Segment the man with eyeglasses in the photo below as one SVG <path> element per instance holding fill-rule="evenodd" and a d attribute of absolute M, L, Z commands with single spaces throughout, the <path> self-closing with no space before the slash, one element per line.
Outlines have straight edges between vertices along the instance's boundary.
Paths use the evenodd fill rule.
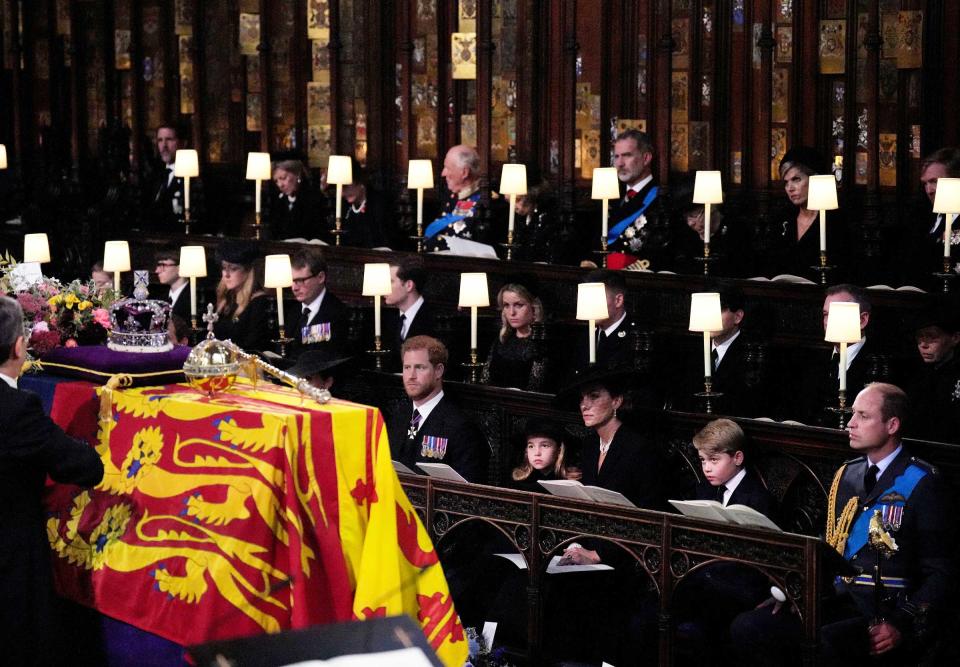
<path fill-rule="evenodd" d="M 306 350 L 327 347 L 345 351 L 348 347 L 346 337 L 347 308 L 340 300 L 326 289 L 326 278 L 327 264 L 320 250 L 312 248 L 302 248 L 291 254 L 291 261 L 293 282 L 292 291 L 298 303 L 295 308 L 287 311 L 286 322 L 293 324 L 288 334 L 294 340 L 289 353 L 290 358 L 296 358 Z"/>
<path fill-rule="evenodd" d="M 161 296 L 170 302 L 172 306 L 172 313 L 187 322 L 190 322 L 190 295 L 186 289 L 189 280 L 179 275 L 179 249 L 168 247 L 157 251 L 154 256 L 155 260 L 155 267 L 154 271 L 160 284 L 168 288 L 168 294 Z"/>

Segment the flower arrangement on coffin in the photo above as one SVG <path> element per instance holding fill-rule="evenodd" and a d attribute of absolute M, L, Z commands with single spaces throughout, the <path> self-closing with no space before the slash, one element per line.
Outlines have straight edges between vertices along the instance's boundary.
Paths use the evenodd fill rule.
<path fill-rule="evenodd" d="M 14 274 L 16 262 L 7 256 L 0 261 L 0 292 L 17 300 L 24 312 L 24 329 L 28 342 L 28 346 L 36 355 L 41 356 L 58 346 L 94 345 L 105 343 L 110 325 L 110 306 L 121 297 L 111 289 L 98 290 L 92 281 L 75 280 L 65 285 L 57 279 L 43 276 L 27 285 Z"/>

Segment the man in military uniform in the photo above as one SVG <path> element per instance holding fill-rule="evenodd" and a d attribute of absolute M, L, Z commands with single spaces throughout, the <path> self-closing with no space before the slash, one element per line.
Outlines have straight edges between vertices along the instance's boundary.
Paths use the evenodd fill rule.
<path fill-rule="evenodd" d="M 955 574 L 955 535 L 947 489 L 936 469 L 912 455 L 901 442 L 901 432 L 907 406 L 907 395 L 895 385 L 876 383 L 867 386 L 856 398 L 848 428 L 851 448 L 864 455 L 843 465 L 835 475 L 829 497 L 826 541 L 861 574 L 835 580 L 835 596 L 824 602 L 825 625 L 820 628 L 823 663 L 852 664 L 869 656 L 882 656 L 893 665 L 920 658 L 932 647 L 931 636 L 940 622 L 949 617 Z M 798 618 L 771 602 L 738 617 L 730 630 L 735 644 L 747 664 L 781 664 L 796 656 L 796 643 L 801 638 Z M 870 532 L 879 528 L 889 534 L 884 542 L 897 544 L 889 558 L 883 558 L 871 547 Z M 873 570 L 878 558 L 882 558 L 882 593 L 877 597 Z"/>
<path fill-rule="evenodd" d="M 487 230 L 485 224 L 479 220 L 478 204 L 480 200 L 479 181 L 480 158 L 475 148 L 465 145 L 457 145 L 449 149 L 444 160 L 441 175 L 445 180 L 449 194 L 448 199 L 444 202 L 441 216 L 425 227 L 424 233 L 427 250 L 442 249 L 441 238 L 449 236 L 458 237 L 483 243 L 487 241 Z"/>
<path fill-rule="evenodd" d="M 665 270 L 666 254 L 664 250 L 669 241 L 669 222 L 664 203 L 664 198 L 654 181 L 652 170 L 654 151 L 652 143 L 647 134 L 635 129 L 630 129 L 618 134 L 614 144 L 614 165 L 624 193 L 611 214 L 608 227 L 608 248 L 612 253 L 608 258 L 608 266 L 612 269 L 620 269 L 640 261 L 646 260 L 642 267 L 654 270 Z"/>

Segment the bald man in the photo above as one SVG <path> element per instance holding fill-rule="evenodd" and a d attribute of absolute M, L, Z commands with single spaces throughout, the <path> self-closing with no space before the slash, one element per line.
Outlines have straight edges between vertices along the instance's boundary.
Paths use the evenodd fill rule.
<path fill-rule="evenodd" d="M 429 224 L 424 231 L 427 250 L 432 251 L 444 248 L 443 238 L 452 236 L 480 242 L 486 242 L 486 226 L 478 218 L 480 167 L 480 158 L 475 148 L 465 145 L 457 145 L 449 149 L 445 157 L 441 174 L 445 181 L 450 196 L 444 203 L 441 216 Z"/>

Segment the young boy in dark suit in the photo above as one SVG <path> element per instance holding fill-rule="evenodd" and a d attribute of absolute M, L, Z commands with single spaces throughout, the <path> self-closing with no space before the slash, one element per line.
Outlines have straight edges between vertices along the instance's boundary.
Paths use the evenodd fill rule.
<path fill-rule="evenodd" d="M 753 608 L 768 596 L 770 583 L 759 572 L 732 562 L 721 562 L 709 566 L 688 576 L 678 587 L 678 639 L 689 639 L 690 652 L 680 651 L 693 657 L 696 664 L 723 664 L 723 651 L 716 648 L 727 641 L 730 622 L 740 613 Z M 724 505 L 747 505 L 776 521 L 776 502 L 757 473 L 746 465 L 746 437 L 738 424 L 728 419 L 718 419 L 710 422 L 693 437 L 693 445 L 698 451 L 704 479 L 696 488 L 696 499 L 715 500 Z"/>

